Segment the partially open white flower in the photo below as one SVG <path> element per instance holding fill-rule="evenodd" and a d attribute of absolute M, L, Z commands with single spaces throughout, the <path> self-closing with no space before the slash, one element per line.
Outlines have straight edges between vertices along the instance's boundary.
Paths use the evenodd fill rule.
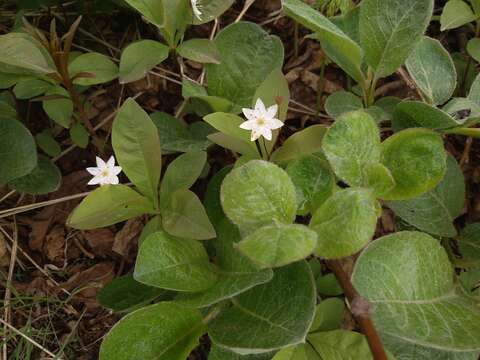
<path fill-rule="evenodd" d="M 200 20 L 201 20 L 202 11 L 201 13 L 200 9 L 200 5 L 198 3 L 199 0 L 191 0 L 192 9 L 195 16 Z"/>
<path fill-rule="evenodd" d="M 263 101 L 259 98 L 256 102 L 255 109 L 242 108 L 243 113 L 248 120 L 244 122 L 239 127 L 246 130 L 251 130 L 251 141 L 255 141 L 261 136 L 268 140 L 272 140 L 272 130 L 279 129 L 284 125 L 283 122 L 276 118 L 278 110 L 278 105 L 273 105 L 266 109 Z"/>
<path fill-rule="evenodd" d="M 115 166 L 115 159 L 112 155 L 107 162 L 103 161 L 101 158 L 97 157 L 96 158 L 97 167 L 90 167 L 86 169 L 90 174 L 94 176 L 88 183 L 88 185 L 94 185 L 119 184 L 119 180 L 118 176 L 123 169 L 119 166 Z"/>

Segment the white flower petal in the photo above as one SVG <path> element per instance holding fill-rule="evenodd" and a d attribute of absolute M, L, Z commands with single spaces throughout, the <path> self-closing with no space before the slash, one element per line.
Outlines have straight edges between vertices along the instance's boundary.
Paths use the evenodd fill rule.
<path fill-rule="evenodd" d="M 265 106 L 263 102 L 260 98 L 258 98 L 255 105 L 255 111 L 257 111 L 257 117 L 264 117 L 266 114 L 266 110 Z"/>
<path fill-rule="evenodd" d="M 99 168 L 95 167 L 90 167 L 86 168 L 86 171 L 91 174 L 91 175 L 96 176 L 101 173 L 101 170 Z"/>
<path fill-rule="evenodd" d="M 112 174 L 116 176 L 117 175 L 119 175 L 122 171 L 122 167 L 118 166 L 114 166 L 111 171 Z"/>
<path fill-rule="evenodd" d="M 268 123 L 269 127 L 273 130 L 278 129 L 284 126 L 284 123 L 281 121 L 275 118 L 271 119 L 270 119 Z"/>
<path fill-rule="evenodd" d="M 261 135 L 266 139 L 270 141 L 271 139 L 272 141 L 272 133 L 271 129 L 270 129 L 266 127 L 262 127 L 264 128 L 260 129 Z"/>
<path fill-rule="evenodd" d="M 115 185 L 119 184 L 119 178 L 117 176 L 113 175 L 112 175 L 107 178 L 108 185 L 109 184 Z"/>
<path fill-rule="evenodd" d="M 97 185 L 102 183 L 103 177 L 101 176 L 96 176 L 92 178 L 87 184 L 88 185 Z"/>
<path fill-rule="evenodd" d="M 252 130 L 251 136 L 251 140 L 252 142 L 257 140 L 261 135 L 261 133 L 256 131 L 257 130 Z"/>
<path fill-rule="evenodd" d="M 256 111 L 252 109 L 247 108 L 243 108 L 242 111 L 245 116 L 248 120 L 256 120 L 257 116 L 256 115 Z"/>
<path fill-rule="evenodd" d="M 242 129 L 248 130 L 252 130 L 255 126 L 255 122 L 253 121 L 246 121 L 242 123 L 239 127 Z"/>
<path fill-rule="evenodd" d="M 106 167 L 106 163 L 101 158 L 97 156 L 96 159 L 96 163 L 98 168 L 102 168 Z"/>
<path fill-rule="evenodd" d="M 106 166 L 110 169 L 112 169 L 115 165 L 115 159 L 113 155 L 108 159 L 108 160 L 106 164 Z"/>
<path fill-rule="evenodd" d="M 279 105 L 275 104 L 271 106 L 266 110 L 266 116 L 268 119 L 275 118 L 278 112 L 278 106 Z"/>

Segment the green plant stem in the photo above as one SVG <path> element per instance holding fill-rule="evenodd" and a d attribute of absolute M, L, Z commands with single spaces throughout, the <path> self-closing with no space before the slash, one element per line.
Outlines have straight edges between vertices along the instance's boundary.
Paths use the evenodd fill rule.
<path fill-rule="evenodd" d="M 366 337 L 369 346 L 374 360 L 387 360 L 387 356 L 376 329 L 367 312 L 353 314 L 355 317 L 363 333 Z M 360 296 L 354 288 L 349 277 L 343 269 L 342 264 L 339 260 L 327 260 L 326 264 L 334 274 L 342 288 L 346 297 L 351 305 L 355 300 L 360 298 Z"/>
<path fill-rule="evenodd" d="M 462 135 L 476 138 L 480 138 L 480 128 L 454 128 L 456 129 L 446 130 L 443 132 L 446 134 L 451 134 Z"/>
<path fill-rule="evenodd" d="M 264 155 L 260 145 L 259 139 L 255 140 L 255 144 L 260 157 L 260 158 L 264 159 Z"/>
<path fill-rule="evenodd" d="M 270 156 L 270 154 L 267 148 L 266 143 L 266 141 L 263 137 L 262 141 L 263 147 L 265 151 L 265 154 L 266 160 L 269 160 Z"/>

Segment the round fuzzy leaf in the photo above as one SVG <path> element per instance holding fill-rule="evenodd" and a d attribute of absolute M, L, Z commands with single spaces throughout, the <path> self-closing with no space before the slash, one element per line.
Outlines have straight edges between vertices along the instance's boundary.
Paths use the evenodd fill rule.
<path fill-rule="evenodd" d="M 29 99 L 43 94 L 49 90 L 53 85 L 46 81 L 34 78 L 30 78 L 32 79 L 27 79 L 19 81 L 15 86 L 13 90 L 14 94 L 17 99 Z"/>
<path fill-rule="evenodd" d="M 241 355 L 218 346 L 212 343 L 211 349 L 208 356 L 208 360 L 272 360 L 273 353 L 266 353 L 247 355 Z"/>
<path fill-rule="evenodd" d="M 276 350 L 286 346 L 304 343 L 314 315 L 315 307 L 315 289 L 311 272 L 309 266 L 304 260 L 276 270 L 273 278 L 270 282 L 258 286 L 236 297 L 232 303 L 232 307 L 226 308 L 209 324 L 208 333 L 214 344 L 241 354 L 256 354 Z"/>
<path fill-rule="evenodd" d="M 317 234 L 303 225 L 297 224 L 289 225 L 276 225 L 266 226 L 259 229 L 243 239 L 237 246 L 239 250 L 262 268 L 280 267 L 305 258 L 313 252 L 317 243 Z"/>
<path fill-rule="evenodd" d="M 70 98 L 68 93 L 64 88 L 59 86 L 55 86 L 45 93 L 46 96 L 57 96 L 60 98 L 45 100 L 42 102 L 43 108 L 46 114 L 54 121 L 60 125 L 65 128 L 69 128 L 72 118 L 74 108 L 74 104 Z"/>
<path fill-rule="evenodd" d="M 147 286 L 134 280 L 131 274 L 129 274 L 116 278 L 102 288 L 97 294 L 98 301 L 105 307 L 117 312 L 130 310 L 143 305 L 147 304 L 165 293 L 165 291 L 158 288 Z"/>
<path fill-rule="evenodd" d="M 421 127 L 436 130 L 448 129 L 460 125 L 451 115 L 444 111 L 423 102 L 415 101 L 407 101 L 403 101 L 397 105 L 393 114 L 392 126 L 394 131 L 397 132 L 404 129 L 416 127 Z"/>
<path fill-rule="evenodd" d="M 372 319 L 379 333 L 395 338 L 399 342 L 440 350 L 453 351 L 471 351 L 480 350 L 480 310 L 473 300 L 465 295 L 456 293 L 453 270 L 446 252 L 437 240 L 428 235 L 417 232 L 400 232 L 380 238 L 371 243 L 357 260 L 352 277 L 352 282 L 358 293 L 373 305 Z"/>
<path fill-rule="evenodd" d="M 24 33 L 17 33 L 13 32 L 8 34 L 0 36 L 0 47 L 2 50 L 0 57 L 0 71 L 8 73 L 29 74 L 41 75 L 46 74 L 55 73 L 56 69 L 53 61 L 48 53 L 39 42 L 29 35 Z"/>
<path fill-rule="evenodd" d="M 313 214 L 309 227 L 318 233 L 318 245 L 315 252 L 320 257 L 329 259 L 347 257 L 357 252 L 367 244 L 372 238 L 374 234 L 376 226 L 378 214 L 378 204 L 371 190 L 352 188 L 348 188 L 335 193 Z"/>
<path fill-rule="evenodd" d="M 449 100 L 455 90 L 457 82 L 457 76 L 455 66 L 450 55 L 438 40 L 424 36 L 420 42 L 415 47 L 406 62 L 406 66 L 411 76 L 424 95 L 435 104 L 442 104 Z"/>
<path fill-rule="evenodd" d="M 220 64 L 206 64 L 209 95 L 226 98 L 241 107 L 250 107 L 254 95 L 257 89 L 273 70 L 281 68 L 284 56 L 282 43 L 277 37 L 268 35 L 261 27 L 253 23 L 245 22 L 240 22 L 228 26 L 221 31 L 214 40 L 220 54 Z"/>
<path fill-rule="evenodd" d="M 462 257 L 469 260 L 480 261 L 480 223 L 474 223 L 466 226 L 461 233 L 459 239 L 458 243 Z"/>
<path fill-rule="evenodd" d="M 262 226 L 278 223 L 289 224 L 295 219 L 296 211 L 296 199 L 295 188 L 288 174 L 278 166 L 262 160 L 253 160 L 242 166 L 233 170 L 226 176 L 221 189 L 221 201 L 225 214 L 243 231 L 247 232 L 255 230 Z"/>
<path fill-rule="evenodd" d="M 442 179 L 446 170 L 446 153 L 444 149 L 442 138 L 433 131 L 425 129 L 407 129 L 395 134 L 382 143 L 383 154 L 382 155 L 382 162 L 390 171 L 395 181 L 395 187 L 386 194 L 381 197 L 386 200 L 403 200 L 416 197 L 434 188 Z"/>
<path fill-rule="evenodd" d="M 15 179 L 9 183 L 11 187 L 20 192 L 36 195 L 46 194 L 54 191 L 59 188 L 61 180 L 61 175 L 60 171 L 55 164 L 50 161 L 46 156 L 39 156 L 38 159 L 37 166 L 28 174 L 22 177 Z"/>
<path fill-rule="evenodd" d="M 37 155 L 35 142 L 33 137 L 27 128 L 20 122 L 13 118 L 4 118 L 0 116 L 0 183 L 4 184 L 10 181 L 28 174 L 37 166 Z"/>
<path fill-rule="evenodd" d="M 123 50 L 120 61 L 119 76 L 119 81 L 123 84 L 139 80 L 145 77 L 149 71 L 162 62 L 168 57 L 169 51 L 168 47 L 159 42 L 151 40 L 141 40 L 130 44 Z"/>
<path fill-rule="evenodd" d="M 368 165 L 365 170 L 367 179 L 366 180 L 366 187 L 373 189 L 374 193 L 376 197 L 381 197 L 385 194 L 389 192 L 395 185 L 395 181 L 390 171 L 385 166 L 380 163 Z"/>
<path fill-rule="evenodd" d="M 470 56 L 478 62 L 480 61 L 480 39 L 478 38 L 473 38 L 469 40 L 467 44 L 467 51 Z"/>
<path fill-rule="evenodd" d="M 456 28 L 476 20 L 476 17 L 469 5 L 465 1 L 461 0 L 449 0 L 444 7 L 440 19 L 441 31 L 443 31 Z"/>
<path fill-rule="evenodd" d="M 90 86 L 105 83 L 115 79 L 118 77 L 118 66 L 110 60 L 107 56 L 99 53 L 92 52 L 83 54 L 74 59 L 69 65 L 68 69 L 71 77 L 74 78 L 73 83 L 77 85 Z M 87 73 L 93 76 L 84 77 L 80 76 L 75 78 L 73 77 L 82 73 Z"/>
<path fill-rule="evenodd" d="M 336 175 L 351 186 L 364 186 L 367 182 L 367 177 L 366 170 L 368 166 L 379 163 L 381 158 L 380 133 L 375 121 L 366 113 L 362 111 L 357 111 L 344 114 L 338 118 L 335 122 L 329 129 L 323 140 L 323 150 L 333 169 Z"/>
<path fill-rule="evenodd" d="M 205 63 L 220 64 L 219 56 L 220 58 L 219 52 L 214 42 L 208 39 L 191 39 L 186 41 L 185 41 L 178 46 L 177 51 L 179 55 L 186 59 L 201 63 Z"/>
<path fill-rule="evenodd" d="M 67 221 L 67 225 L 76 229 L 85 230 L 104 227 L 139 216 L 143 214 L 154 213 L 153 206 L 149 200 L 127 186 L 123 185 L 104 185 L 91 192 L 74 210 L 70 215 Z"/>
<path fill-rule="evenodd" d="M 200 242 L 187 239 L 175 238 L 164 232 L 156 232 L 148 237 L 143 241 L 138 254 L 135 267 L 134 276 L 135 280 L 148 285 L 170 290 L 192 292 L 204 290 L 214 285 L 218 278 L 203 246 Z"/>
<path fill-rule="evenodd" d="M 270 360 L 315 360 L 319 359 L 315 351 L 310 344 L 300 344 L 284 348 L 275 354 L 275 356 Z"/>
<path fill-rule="evenodd" d="M 305 155 L 294 160 L 289 163 L 286 170 L 292 181 L 296 189 L 297 207 L 297 214 L 304 216 L 315 211 L 335 190 L 336 184 L 335 177 L 330 168 L 329 164 L 325 161 L 313 155 Z"/>
<path fill-rule="evenodd" d="M 445 237 L 451 237 L 456 236 L 457 232 L 453 224 L 454 219 L 460 215 L 464 206 L 465 200 L 465 181 L 462 170 L 452 156 L 448 156 L 447 161 L 447 169 L 444 177 L 440 183 L 433 189 L 425 193 L 419 197 L 408 200 L 396 201 L 392 201 L 387 203 L 390 208 L 401 218 L 418 229 L 434 235 Z"/>
<path fill-rule="evenodd" d="M 376 0 L 363 0 L 360 12 L 360 34 L 361 44 L 365 54 L 365 60 L 374 70 L 377 79 L 391 74 L 403 64 L 423 35 L 430 21 L 432 15 L 434 0 L 385 0 L 380 2 Z"/>
<path fill-rule="evenodd" d="M 130 360 L 134 359 L 151 360 L 184 360 L 198 343 L 198 339 L 204 333 L 204 326 L 201 315 L 198 310 L 185 308 L 172 302 L 163 302 L 140 309 L 127 315 L 118 322 L 109 332 L 101 344 L 99 360 Z"/>
<path fill-rule="evenodd" d="M 363 104 L 361 99 L 353 93 L 345 91 L 337 91 L 329 96 L 326 100 L 325 105 L 325 109 L 328 115 L 335 118 L 347 112 L 363 109 Z"/>
<path fill-rule="evenodd" d="M 341 328 L 343 316 L 345 305 L 343 300 L 335 297 L 331 297 L 333 298 L 328 298 L 320 302 L 316 307 L 316 311 L 314 320 L 310 329 L 310 333 L 321 331 L 326 331 L 333 330 Z"/>

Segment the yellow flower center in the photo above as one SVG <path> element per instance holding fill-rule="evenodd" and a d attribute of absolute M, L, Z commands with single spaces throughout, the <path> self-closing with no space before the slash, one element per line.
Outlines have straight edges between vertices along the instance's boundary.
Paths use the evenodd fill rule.
<path fill-rule="evenodd" d="M 258 126 L 262 126 L 265 125 L 265 119 L 263 118 L 258 118 L 257 117 L 256 122 Z"/>
<path fill-rule="evenodd" d="M 107 171 L 106 169 L 102 171 L 101 174 L 103 177 L 107 177 L 109 174 L 108 169 Z"/>

